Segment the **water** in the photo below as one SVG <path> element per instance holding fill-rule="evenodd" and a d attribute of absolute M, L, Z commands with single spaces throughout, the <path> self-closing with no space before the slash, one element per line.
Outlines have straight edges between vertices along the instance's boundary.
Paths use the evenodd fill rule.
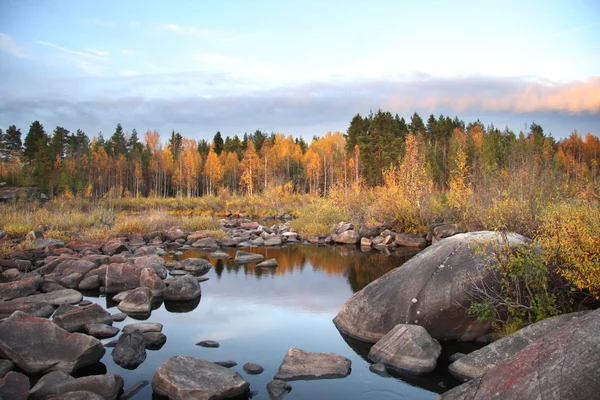
<path fill-rule="evenodd" d="M 186 355 L 214 361 L 233 360 L 239 364 L 233 369 L 249 382 L 254 399 L 269 399 L 265 385 L 272 379 L 288 349 L 293 346 L 309 351 L 334 352 L 352 360 L 352 371 L 348 378 L 290 382 L 293 388 L 285 399 L 318 399 L 323 398 L 366 399 L 431 399 L 458 382 L 447 376 L 436 373 L 426 378 L 381 377 L 369 371 L 366 357 L 369 347 L 342 336 L 331 322 L 343 304 L 352 294 L 383 274 L 400 265 L 412 256 L 413 252 L 388 256 L 374 252 L 363 253 L 356 247 L 318 247 L 298 245 L 284 248 L 254 248 L 245 250 L 265 255 L 265 259 L 276 258 L 280 265 L 274 270 L 265 270 L 252 265 L 238 266 L 231 260 L 216 260 L 209 257 L 207 252 L 190 250 L 183 257 L 205 257 L 215 266 L 206 276 L 211 279 L 201 284 L 202 296 L 198 305 L 193 304 L 183 310 L 162 304 L 146 321 L 161 322 L 168 341 L 160 351 L 147 351 L 147 359 L 135 370 L 126 370 L 113 363 L 110 347 L 101 361 L 108 372 L 121 375 L 125 381 L 125 391 L 141 379 L 151 381 L 156 369 L 172 355 Z M 262 365 L 265 369 L 264 373 L 255 376 L 246 374 L 241 367 L 249 361 Z M 111 313 L 119 312 L 115 304 L 104 298 L 85 297 L 108 308 Z M 199 340 L 219 340 L 220 348 L 204 348 L 195 345 Z M 138 399 L 152 398 L 151 384 L 135 395 Z M 129 318 L 114 325 L 120 328 L 136 321 Z M 104 369 L 101 365 L 87 373 L 102 373 Z M 229 250 L 229 254 L 234 255 L 236 250 Z"/>

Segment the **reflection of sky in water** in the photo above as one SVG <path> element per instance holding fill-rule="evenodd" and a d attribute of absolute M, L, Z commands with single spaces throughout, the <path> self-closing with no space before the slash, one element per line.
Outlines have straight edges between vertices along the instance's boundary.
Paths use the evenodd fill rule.
<path fill-rule="evenodd" d="M 382 378 L 368 371 L 369 364 L 348 346 L 332 323 L 332 319 L 343 304 L 353 293 L 352 287 L 366 285 L 361 279 L 371 280 L 401 263 L 404 259 L 371 254 L 367 256 L 356 251 L 343 256 L 335 248 L 297 247 L 283 249 L 269 249 L 267 256 L 277 258 L 280 264 L 276 271 L 257 271 L 253 266 L 238 267 L 230 261 L 225 262 L 219 277 L 214 267 L 206 276 L 211 280 L 202 283 L 202 298 L 197 308 L 187 313 L 169 313 L 164 306 L 154 311 L 148 321 L 163 323 L 167 341 L 160 351 L 147 351 L 147 360 L 131 372 L 113 364 L 110 347 L 102 360 L 109 372 L 123 375 L 126 390 L 140 380 L 151 380 L 157 368 L 172 355 L 187 355 L 217 361 L 231 359 L 240 364 L 233 368 L 250 383 L 250 390 L 259 392 L 254 399 L 268 399 L 266 384 L 272 379 L 288 349 L 293 346 L 310 351 L 324 351 L 336 353 L 352 359 L 352 373 L 345 379 L 291 382 L 293 389 L 285 399 L 318 399 L 322 398 L 357 399 L 433 399 L 437 394 L 407 384 L 396 378 Z M 261 375 L 253 376 L 245 373 L 241 366 L 249 361 L 262 365 L 266 369 Z M 219 340 L 221 347 L 216 349 L 202 348 L 194 344 L 205 339 Z M 135 398 L 151 398 L 151 386 L 147 385 Z M 129 318 L 114 325 L 120 327 L 136 321 Z M 105 299 L 90 299 L 106 306 Z M 108 310 L 112 313 L 119 312 L 115 306 Z M 262 252 L 261 247 L 251 251 Z M 215 266 L 216 260 L 210 259 Z"/>

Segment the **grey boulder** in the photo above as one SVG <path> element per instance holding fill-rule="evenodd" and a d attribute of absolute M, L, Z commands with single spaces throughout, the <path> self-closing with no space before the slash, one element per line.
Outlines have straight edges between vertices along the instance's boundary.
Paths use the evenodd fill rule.
<path fill-rule="evenodd" d="M 143 334 L 138 331 L 133 331 L 131 332 L 123 333 L 119 338 L 111 354 L 115 363 L 123 368 L 130 369 L 136 369 L 146 358 L 146 340 L 143 335 Z"/>
<path fill-rule="evenodd" d="M 235 256 L 234 261 L 239 264 L 245 264 L 257 262 L 264 260 L 264 256 L 260 254 L 247 252 L 238 250 Z"/>
<path fill-rule="evenodd" d="M 356 231 L 352 230 L 346 230 L 339 234 L 335 235 L 332 237 L 335 242 L 335 243 L 342 244 L 354 244 L 354 245 L 360 242 L 360 237 Z"/>
<path fill-rule="evenodd" d="M 163 295 L 165 300 L 179 301 L 192 300 L 198 298 L 201 294 L 201 290 L 200 286 L 198 282 L 194 277 L 189 275 L 185 275 L 177 278 L 166 288 Z"/>
<path fill-rule="evenodd" d="M 202 258 L 189 258 L 182 261 L 181 265 L 185 271 L 190 272 L 196 275 L 203 275 L 209 272 L 213 265 L 207 260 Z"/>
<path fill-rule="evenodd" d="M 290 392 L 292 388 L 289 383 L 281 380 L 273 380 L 266 385 L 267 389 L 267 393 L 268 393 L 271 400 L 279 400 L 283 399 L 286 394 Z"/>
<path fill-rule="evenodd" d="M 141 287 L 131 290 L 127 295 L 118 305 L 118 309 L 122 312 L 129 314 L 149 314 L 152 310 L 151 306 L 152 300 L 152 293 L 150 289 L 146 287 Z"/>
<path fill-rule="evenodd" d="M 56 325 L 70 332 L 83 331 L 86 324 L 100 323 L 103 324 L 112 324 L 112 319 L 110 313 L 103 309 L 100 305 L 94 304 L 84 307 L 75 307 L 69 311 L 57 315 L 52 319 Z"/>
<path fill-rule="evenodd" d="M 287 352 L 274 378 L 275 379 L 288 381 L 297 380 L 306 380 L 336 378 L 341 378 L 350 375 L 351 361 L 344 357 L 333 353 L 315 352 L 310 352 L 292 347 Z"/>
<path fill-rule="evenodd" d="M 30 391 L 30 400 L 42 400 L 66 393 L 84 391 L 94 393 L 107 400 L 115 400 L 123 387 L 124 382 L 121 376 L 113 374 L 101 375 L 97 375 L 75 378 L 66 373 L 59 371 L 55 371 L 41 377 L 34 387 Z"/>
<path fill-rule="evenodd" d="M 36 292 L 43 282 L 43 278 L 39 275 L 33 275 L 35 276 L 20 279 L 20 280 L 4 283 L 0 283 L 0 300 L 8 301 L 13 299 L 27 296 Z"/>

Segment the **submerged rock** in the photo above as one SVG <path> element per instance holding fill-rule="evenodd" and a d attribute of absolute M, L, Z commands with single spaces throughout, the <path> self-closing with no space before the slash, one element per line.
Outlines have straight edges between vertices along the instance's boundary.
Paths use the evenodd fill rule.
<path fill-rule="evenodd" d="M 441 346 L 436 340 L 432 339 L 423 327 L 416 325 L 410 325 L 398 324 L 370 349 L 368 357 L 371 361 L 384 364 L 388 367 L 402 373 L 421 374 L 430 372 L 434 370 L 439 356 L 441 352 Z"/>
<path fill-rule="evenodd" d="M 267 268 L 274 268 L 278 266 L 278 264 L 277 260 L 273 258 L 274 259 L 269 259 L 262 262 L 256 265 L 256 267 Z"/>
<path fill-rule="evenodd" d="M 127 325 L 123 328 L 123 333 L 127 333 L 135 331 L 138 331 L 142 333 L 151 332 L 161 332 L 164 326 L 160 323 L 152 322 L 143 322 L 141 323 L 135 323 Z"/>
<path fill-rule="evenodd" d="M 247 362 L 247 363 L 243 365 L 243 370 L 247 373 L 251 375 L 256 375 L 260 374 L 264 372 L 264 368 L 261 366 L 257 364 L 251 362 Z"/>
<path fill-rule="evenodd" d="M 205 340 L 198 342 L 196 345 L 207 348 L 216 348 L 220 347 L 220 346 L 219 342 L 212 340 Z"/>
<path fill-rule="evenodd" d="M 289 393 L 292 389 L 291 385 L 287 382 L 277 379 L 270 382 L 266 385 L 268 394 L 269 394 L 271 400 L 279 400 L 283 399 L 286 394 Z"/>
<path fill-rule="evenodd" d="M 469 296 L 470 289 L 475 283 L 492 278 L 493 271 L 489 266 L 494 248 L 504 241 L 503 236 L 496 232 L 483 231 L 457 235 L 438 242 L 416 255 L 400 267 L 392 270 L 354 294 L 344 305 L 333 321 L 340 331 L 353 338 L 372 343 L 377 342 L 397 324 L 417 324 L 423 326 L 434 339 L 474 340 L 483 337 L 490 332 L 491 323 L 478 320 L 466 312 L 472 300 Z M 510 247 L 522 246 L 530 240 L 520 235 L 509 233 L 508 238 Z"/>
<path fill-rule="evenodd" d="M 158 368 L 152 380 L 152 388 L 154 393 L 173 399 L 189 400 L 196 399 L 224 399 L 244 395 L 249 391 L 249 384 L 237 373 L 231 370 L 208 361 L 188 356 L 173 356 Z"/>
<path fill-rule="evenodd" d="M 274 378 L 287 381 L 296 380 L 326 379 L 329 378 L 341 378 L 350 374 L 351 361 L 344 357 L 333 353 L 315 352 L 309 352 L 293 347 L 288 350 Z"/>
<path fill-rule="evenodd" d="M 236 362 L 232 360 L 226 360 L 224 361 L 219 361 L 213 362 L 216 364 L 227 368 L 231 368 L 239 364 Z"/>
<path fill-rule="evenodd" d="M 209 272 L 213 265 L 207 260 L 202 258 L 189 258 L 182 261 L 181 265 L 185 271 L 190 272 L 196 275 L 203 275 Z"/>
<path fill-rule="evenodd" d="M 31 390 L 29 400 L 39 400 L 46 399 L 71 392 L 77 392 L 84 391 L 94 393 L 100 396 L 104 399 L 111 400 L 116 399 L 123 386 L 124 382 L 122 377 L 114 374 L 85 376 L 85 377 L 75 378 L 61 371 L 55 371 L 41 377 L 34 387 Z"/>
<path fill-rule="evenodd" d="M 257 262 L 264 260 L 264 256 L 260 254 L 245 252 L 246 251 L 237 250 L 235 256 L 234 261 L 239 264 L 245 264 Z"/>

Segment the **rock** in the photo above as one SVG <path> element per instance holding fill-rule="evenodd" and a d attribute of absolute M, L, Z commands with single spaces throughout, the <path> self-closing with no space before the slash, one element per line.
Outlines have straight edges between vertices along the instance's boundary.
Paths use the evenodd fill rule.
<path fill-rule="evenodd" d="M 193 276 L 187 275 L 178 278 L 169 285 L 164 292 L 164 299 L 167 300 L 183 301 L 196 299 L 201 296 L 201 291 L 200 286 L 197 280 Z"/>
<path fill-rule="evenodd" d="M 89 272 L 99 267 L 96 263 L 90 261 L 79 259 L 81 260 L 67 260 L 63 261 L 54 268 L 52 272 L 57 275 L 62 276 L 66 276 L 74 273 L 78 273 L 84 276 Z"/>
<path fill-rule="evenodd" d="M 243 365 L 243 370 L 247 373 L 251 375 L 256 375 L 260 374 L 264 372 L 264 368 L 261 366 L 257 364 L 251 362 L 247 362 L 247 363 Z"/>
<path fill-rule="evenodd" d="M 83 280 L 83 275 L 79 273 L 73 273 L 69 275 L 60 279 L 59 284 L 65 288 L 74 289 L 78 287 L 80 282 Z"/>
<path fill-rule="evenodd" d="M 167 340 L 167 336 L 160 332 L 146 332 L 142 334 L 146 341 L 146 346 L 145 346 L 147 350 L 159 350 L 163 347 Z"/>
<path fill-rule="evenodd" d="M 561 328 L 567 324 L 573 319 L 585 315 L 585 311 L 576 313 L 565 314 L 543 320 L 523 328 L 512 334 L 496 341 L 482 348 L 464 356 L 452 363 L 449 367 L 449 371 L 460 380 L 468 380 L 482 375 L 502 362 L 511 357 L 532 343 L 548 335 L 552 335 L 554 331 Z"/>
<path fill-rule="evenodd" d="M 179 239 L 183 239 L 187 238 L 188 234 L 188 232 L 181 229 L 175 228 L 173 228 L 168 230 L 165 234 L 165 238 L 166 240 L 175 241 Z"/>
<path fill-rule="evenodd" d="M 360 243 L 361 247 L 371 247 L 372 243 L 373 242 L 369 239 L 365 237 L 363 237 L 360 239 Z"/>
<path fill-rule="evenodd" d="M 17 281 L 21 278 L 21 274 L 18 269 L 14 268 L 9 268 L 11 269 L 7 269 L 1 273 L 0 274 L 0 283 L 4 283 Z"/>
<path fill-rule="evenodd" d="M 439 340 L 475 340 L 489 334 L 491 323 L 477 320 L 466 311 L 470 305 L 469 289 L 474 282 L 492 278 L 493 270 L 489 266 L 494 245 L 504 240 L 499 233 L 483 231 L 457 235 L 436 243 L 422 251 L 398 268 L 392 270 L 353 295 L 344 305 L 333 321 L 340 331 L 353 338 L 372 343 L 377 342 L 397 324 L 411 323 L 423 326 L 432 337 Z M 509 245 L 513 247 L 525 245 L 529 240 L 521 235 L 508 234 Z M 482 252 L 478 247 L 485 248 Z"/>
<path fill-rule="evenodd" d="M 186 356 L 173 356 L 158 368 L 152 380 L 152 386 L 153 392 L 159 395 L 173 399 L 187 400 L 196 399 L 225 399 L 245 395 L 249 389 L 249 384 L 241 378 L 239 374 L 226 368 L 202 359 Z"/>
<path fill-rule="evenodd" d="M 130 388 L 123 393 L 119 398 L 121 400 L 128 400 L 134 397 L 139 391 L 150 383 L 150 382 L 146 380 L 142 380 L 137 382 Z"/>
<path fill-rule="evenodd" d="M 40 291 L 43 293 L 47 293 L 66 289 L 57 282 L 55 280 L 46 278 L 40 287 Z"/>
<path fill-rule="evenodd" d="M 236 362 L 232 360 L 228 360 L 224 361 L 219 361 L 213 362 L 216 364 L 227 368 L 231 368 L 237 365 L 237 362 Z"/>
<path fill-rule="evenodd" d="M 421 237 L 411 233 L 399 233 L 395 235 L 395 243 L 401 246 L 410 247 L 416 247 L 420 248 L 425 247 L 427 243 L 425 239 Z"/>
<path fill-rule="evenodd" d="M 127 317 L 127 315 L 128 314 L 120 312 L 122 313 L 116 313 L 111 315 L 112 320 L 115 322 L 119 322 L 124 321 Z"/>
<path fill-rule="evenodd" d="M 354 224 L 350 223 L 347 223 L 343 221 L 341 221 L 336 227 L 336 234 L 341 234 L 345 232 L 350 230 L 354 230 Z"/>
<path fill-rule="evenodd" d="M 433 237 L 437 240 L 444 238 L 450 237 L 460 233 L 465 232 L 464 228 L 456 224 L 445 224 L 437 226 L 433 229 Z"/>
<path fill-rule="evenodd" d="M 56 310 L 54 314 L 54 317 L 56 317 L 76 309 L 78 308 L 77 306 L 69 304 L 61 304 Z"/>
<path fill-rule="evenodd" d="M 56 306 L 63 304 L 76 304 L 80 303 L 83 298 L 80 292 L 72 289 L 64 289 L 47 293 L 39 294 L 17 299 L 11 301 L 11 303 L 35 303 L 44 302 Z"/>
<path fill-rule="evenodd" d="M 265 268 L 274 268 L 278 266 L 278 264 L 277 260 L 273 258 L 274 259 L 269 259 L 262 262 L 256 265 L 256 267 Z"/>
<path fill-rule="evenodd" d="M 91 324 L 85 324 L 84 328 L 87 334 L 99 339 L 115 337 L 119 333 L 120 329 L 106 324 L 98 323 L 93 323 Z"/>
<path fill-rule="evenodd" d="M 104 400 L 103 397 L 95 393 L 88 391 L 74 391 L 70 392 L 51 397 L 49 400 Z"/>
<path fill-rule="evenodd" d="M 85 376 L 86 377 L 75 378 L 61 371 L 55 371 L 42 376 L 36 384 L 31 390 L 29 400 L 39 400 L 51 398 L 54 396 L 72 392 L 87 391 L 98 395 L 105 399 L 115 400 L 123 387 L 123 378 L 118 375 L 113 374 Z"/>
<path fill-rule="evenodd" d="M 21 260 L 3 259 L 5 260 L 0 260 L 0 267 L 1 267 L 9 269 L 16 269 L 18 273 L 19 272 L 28 272 L 32 270 L 33 268 L 32 262 L 28 260 Z"/>
<path fill-rule="evenodd" d="M 48 238 L 50 239 L 36 239 L 31 242 L 30 246 L 34 249 L 44 249 L 51 246 L 62 247 L 64 246 L 64 241 L 56 239 L 52 239 Z"/>
<path fill-rule="evenodd" d="M 17 281 L 9 282 L 0 284 L 0 300 L 8 301 L 16 298 L 25 297 L 36 292 L 43 282 L 43 278 L 39 275 L 34 275 L 34 276 L 23 278 Z"/>
<path fill-rule="evenodd" d="M 234 261 L 239 264 L 245 264 L 257 262 L 264 260 L 264 256 L 260 254 L 252 253 L 247 252 L 238 250 L 235 256 Z"/>
<path fill-rule="evenodd" d="M 198 342 L 196 345 L 203 347 L 210 348 L 216 348 L 220 347 L 220 345 L 217 341 L 211 340 L 205 340 Z"/>
<path fill-rule="evenodd" d="M 388 372 L 387 371 L 386 365 L 382 363 L 380 363 L 370 364 L 369 369 L 370 371 L 380 376 L 385 377 L 389 376 Z"/>
<path fill-rule="evenodd" d="M 335 243 L 342 244 L 355 244 L 359 243 L 360 239 L 360 238 L 357 232 L 353 230 L 347 230 L 343 232 L 332 237 L 335 242 Z"/>
<path fill-rule="evenodd" d="M 236 247 L 240 240 L 239 240 L 235 238 L 228 237 L 221 239 L 218 241 L 221 247 Z"/>
<path fill-rule="evenodd" d="M 29 396 L 30 383 L 28 377 L 18 372 L 11 371 L 0 378 L 0 399 L 13 400 L 27 400 Z"/>
<path fill-rule="evenodd" d="M 105 353 L 105 349 L 100 341 L 87 335 L 68 332 L 47 319 L 32 317 L 24 313 L 17 311 L 8 318 L 0 322 L 0 352 L 5 357 L 10 359 L 21 369 L 30 374 L 35 374 L 53 371 L 62 371 L 70 373 L 82 367 L 93 364 L 99 361 Z"/>
<path fill-rule="evenodd" d="M 210 253 L 210 257 L 212 258 L 219 259 L 228 259 L 232 257 L 228 254 L 224 252 L 218 251 Z"/>
<path fill-rule="evenodd" d="M 6 318 L 10 316 L 14 312 L 18 310 L 31 316 L 37 317 L 48 318 L 55 312 L 54 307 L 48 303 L 42 302 L 30 303 L 8 302 L 0 302 L 0 319 Z"/>
<path fill-rule="evenodd" d="M 422 374 L 430 372 L 434 370 L 439 356 L 441 352 L 441 346 L 437 341 L 431 338 L 427 332 L 422 326 L 398 324 L 369 350 L 368 358 L 375 363 L 382 363 L 394 370 L 401 373 L 418 374 Z"/>
<path fill-rule="evenodd" d="M 11 360 L 1 359 L 0 360 L 0 377 L 2 377 L 15 368 L 15 364 Z"/>
<path fill-rule="evenodd" d="M 260 224 L 256 222 L 251 221 L 248 221 L 240 223 L 240 227 L 243 229 L 248 230 L 252 230 L 256 229 L 260 227 Z"/>
<path fill-rule="evenodd" d="M 126 290 L 138 288 L 140 284 L 139 275 L 132 268 L 124 264 L 109 264 L 106 269 L 105 281 L 105 291 L 107 294 L 118 293 Z"/>
<path fill-rule="evenodd" d="M 97 275 L 90 275 L 92 276 L 87 276 L 80 281 L 78 285 L 78 289 L 81 290 L 92 290 L 99 289 L 102 285 L 101 278 Z"/>
<path fill-rule="evenodd" d="M 25 236 L 25 240 L 34 241 L 32 240 L 44 238 L 43 237 L 43 233 L 39 231 L 31 231 Z"/>
<path fill-rule="evenodd" d="M 597 398 L 600 391 L 600 382 L 597 378 L 597 372 L 600 367 L 599 351 L 600 347 L 600 310 L 595 310 L 581 317 L 572 319 L 562 327 L 538 339 L 519 352 L 501 362 L 481 376 L 474 379 L 445 393 L 437 399 L 443 400 L 466 399 L 478 400 L 495 398 L 500 399 L 542 399 L 546 398 L 568 400 Z"/>
<path fill-rule="evenodd" d="M 135 323 L 127 325 L 123 328 L 123 333 L 129 333 L 134 331 L 138 331 L 142 333 L 153 332 L 161 332 L 164 326 L 160 323 L 152 322 L 143 322 L 141 323 Z"/>
<path fill-rule="evenodd" d="M 141 287 L 148 288 L 151 292 L 152 297 L 161 297 L 166 289 L 166 285 L 153 269 L 149 268 L 143 268 L 140 274 L 140 283 Z"/>
<path fill-rule="evenodd" d="M 453 354 L 448 358 L 448 362 L 453 363 L 467 355 L 461 352 L 457 352 Z"/>
<path fill-rule="evenodd" d="M 121 302 L 135 289 L 131 289 L 119 293 L 113 296 L 112 297 L 112 302 L 120 303 Z"/>
<path fill-rule="evenodd" d="M 359 236 L 362 238 L 362 237 L 369 238 L 374 238 L 380 235 L 382 227 L 378 226 L 373 227 L 371 226 L 361 226 L 358 231 Z"/>
<path fill-rule="evenodd" d="M 273 237 L 275 238 L 270 238 L 265 240 L 264 242 L 264 246 L 281 246 L 282 244 L 282 239 L 278 237 Z"/>
<path fill-rule="evenodd" d="M 191 272 L 180 270 L 172 270 L 169 272 L 171 276 L 176 277 L 188 275 L 191 275 Z M 166 282 L 167 286 L 169 284 L 171 284 Z"/>
<path fill-rule="evenodd" d="M 269 382 L 266 386 L 267 387 L 267 391 L 271 400 L 279 400 L 283 399 L 285 395 L 291 391 L 292 389 L 291 385 L 287 382 L 280 380 L 274 380 Z"/>
<path fill-rule="evenodd" d="M 85 307 L 75 307 L 74 309 L 54 317 L 53 322 L 58 326 L 70 332 L 83 331 L 86 324 L 98 323 L 107 324 L 112 324 L 112 319 L 109 313 L 96 303 Z"/>
<path fill-rule="evenodd" d="M 297 348 L 292 347 L 288 351 L 274 378 L 287 381 L 296 380 L 326 379 L 331 378 L 342 378 L 350 374 L 351 360 L 333 353 L 308 352 Z"/>
<path fill-rule="evenodd" d="M 217 240 L 211 237 L 207 237 L 207 238 L 200 239 L 194 242 L 191 246 L 194 248 L 218 248 L 219 246 Z"/>
<path fill-rule="evenodd" d="M 267 245 L 266 244 L 265 240 L 261 237 L 258 237 L 258 238 L 248 241 L 246 241 L 238 243 L 238 247 L 261 246 Z"/>
<path fill-rule="evenodd" d="M 118 305 L 118 309 L 123 312 L 129 314 L 149 314 L 152 310 L 151 306 L 152 300 L 152 293 L 150 289 L 146 287 L 141 287 L 132 290 Z"/>
<path fill-rule="evenodd" d="M 113 256 L 113 255 L 128 251 L 129 250 L 125 243 L 119 239 L 115 239 L 110 241 L 103 245 L 101 249 L 104 254 L 106 255 Z"/>
<path fill-rule="evenodd" d="M 118 340 L 117 344 L 113 349 L 111 354 L 115 363 L 123 368 L 130 369 L 136 369 L 146 358 L 146 341 L 142 333 L 138 331 L 131 331 L 133 332 L 122 333 Z"/>
<path fill-rule="evenodd" d="M 192 273 L 196 275 L 203 275 L 209 272 L 212 267 L 212 265 L 209 261 L 202 258 L 189 258 L 182 261 L 181 264 L 184 270 Z"/>
<path fill-rule="evenodd" d="M 84 256 L 81 260 L 92 262 L 98 267 L 102 265 L 106 265 L 110 264 L 110 256 L 106 255 L 96 254 L 89 254 L 91 255 Z"/>

